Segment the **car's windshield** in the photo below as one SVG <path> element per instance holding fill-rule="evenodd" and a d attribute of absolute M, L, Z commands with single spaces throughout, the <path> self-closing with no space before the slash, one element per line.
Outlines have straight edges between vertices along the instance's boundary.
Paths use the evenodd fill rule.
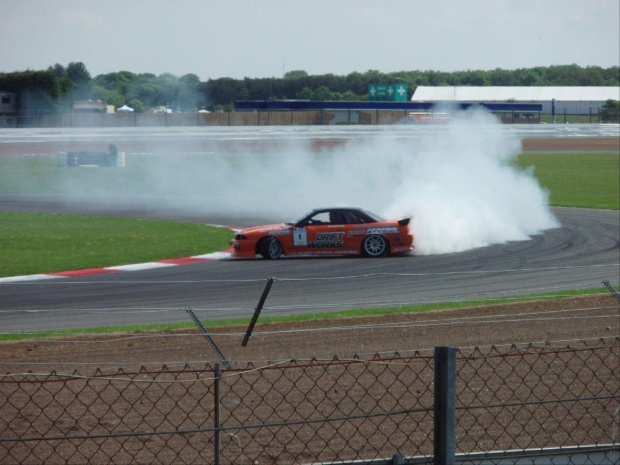
<path fill-rule="evenodd" d="M 296 221 L 287 223 L 287 224 L 294 225 L 298 224 L 308 217 L 314 213 L 314 210 L 311 210 L 298 219 Z"/>

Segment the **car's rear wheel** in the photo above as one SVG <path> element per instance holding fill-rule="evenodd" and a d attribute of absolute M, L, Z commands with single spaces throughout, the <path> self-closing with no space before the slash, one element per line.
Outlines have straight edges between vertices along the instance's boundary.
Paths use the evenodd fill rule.
<path fill-rule="evenodd" d="M 278 259 L 282 256 L 283 252 L 283 246 L 281 242 L 277 238 L 273 237 L 268 237 L 261 242 L 260 253 L 263 258 L 273 260 Z"/>
<path fill-rule="evenodd" d="M 362 245 L 362 252 L 364 256 L 375 258 L 384 256 L 388 254 L 389 249 L 387 241 L 384 237 L 377 235 L 371 235 L 365 239 Z"/>

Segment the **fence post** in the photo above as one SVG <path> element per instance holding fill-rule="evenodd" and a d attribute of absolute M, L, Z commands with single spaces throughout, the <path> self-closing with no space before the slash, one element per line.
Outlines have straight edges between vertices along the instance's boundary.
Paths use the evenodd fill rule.
<path fill-rule="evenodd" d="M 220 465 L 220 430 L 221 426 L 220 413 L 220 381 L 221 377 L 220 364 L 216 362 L 215 366 L 214 399 L 214 426 L 215 430 L 214 447 L 214 461 L 215 465 Z"/>
<path fill-rule="evenodd" d="M 456 349 L 451 347 L 435 347 L 435 374 L 434 397 L 434 465 L 454 465 L 456 444 L 455 430 L 456 390 Z"/>
<path fill-rule="evenodd" d="M 256 308 L 250 323 L 246 331 L 246 333 L 242 342 L 242 346 L 246 347 L 249 340 L 252 335 L 253 329 L 258 319 L 260 312 L 261 312 L 272 285 L 275 281 L 276 277 L 269 277 L 258 304 Z"/>

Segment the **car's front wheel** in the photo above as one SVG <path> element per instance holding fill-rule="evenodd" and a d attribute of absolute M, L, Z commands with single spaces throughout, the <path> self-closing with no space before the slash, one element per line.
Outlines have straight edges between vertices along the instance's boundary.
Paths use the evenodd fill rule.
<path fill-rule="evenodd" d="M 364 240 L 362 247 L 362 252 L 364 256 L 376 258 L 378 257 L 382 257 L 388 254 L 389 247 L 385 238 L 381 236 L 377 235 L 371 235 Z"/>
<path fill-rule="evenodd" d="M 283 252 L 283 246 L 281 242 L 277 238 L 273 237 L 268 237 L 261 242 L 260 253 L 263 258 L 273 260 L 278 259 L 282 256 Z"/>

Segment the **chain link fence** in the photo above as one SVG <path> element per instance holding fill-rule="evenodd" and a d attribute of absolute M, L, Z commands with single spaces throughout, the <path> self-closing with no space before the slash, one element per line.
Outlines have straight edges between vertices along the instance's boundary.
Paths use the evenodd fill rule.
<path fill-rule="evenodd" d="M 104 372 L 98 370 L 88 375 L 77 373 L 13 373 L 0 376 L 0 464 L 121 464 L 208 464 L 413 463 L 437 463 L 436 407 L 446 401 L 438 398 L 436 374 L 443 370 L 432 351 L 396 354 L 361 358 L 279 362 L 263 366 L 233 363 L 233 368 L 221 370 L 220 364 L 174 369 Z M 563 346 L 553 345 L 456 349 L 451 385 L 456 407 L 452 411 L 454 463 L 481 464 L 619 464 L 618 428 L 620 419 L 620 337 Z"/>
<path fill-rule="evenodd" d="M 484 463 L 612 464 L 620 462 L 618 452 L 620 412 L 620 349 L 617 338 L 613 343 L 592 342 L 561 348 L 547 346 L 534 349 L 514 347 L 504 351 L 493 348 L 488 350 L 458 351 L 456 380 L 457 392 L 457 449 L 465 455 L 490 451 L 513 451 L 508 454 L 504 453 L 496 454 L 497 458 Z M 561 447 L 599 445 L 600 450 L 583 457 L 571 459 L 577 452 L 567 453 Z M 516 455 L 522 460 L 531 454 L 535 452 L 542 457 L 548 456 L 547 461 L 516 461 Z M 606 455 L 600 451 L 611 450 L 615 444 L 616 452 Z M 481 463 L 475 460 L 461 463 Z M 531 451 L 521 455 L 517 451 Z"/>

